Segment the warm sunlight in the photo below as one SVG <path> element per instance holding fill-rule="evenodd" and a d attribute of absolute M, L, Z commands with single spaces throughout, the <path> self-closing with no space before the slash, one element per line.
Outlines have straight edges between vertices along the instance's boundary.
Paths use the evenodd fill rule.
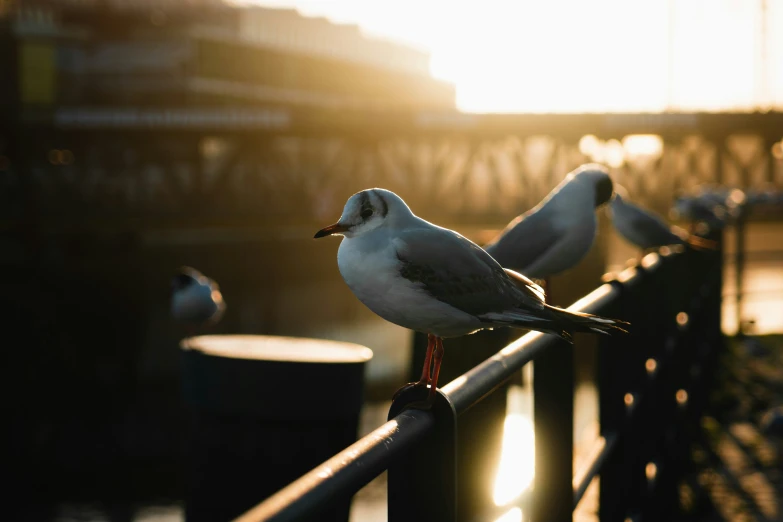
<path fill-rule="evenodd" d="M 506 505 L 515 499 L 531 485 L 534 475 L 534 461 L 535 453 L 533 424 L 527 415 L 515 414 L 509 414 L 505 420 L 500 464 L 493 493 L 493 500 L 498 507 Z"/>
<path fill-rule="evenodd" d="M 766 17 L 760 16 L 758 3 L 732 0 L 670 1 L 652 0 L 629 2 L 622 0 L 596 0 L 589 2 L 554 0 L 547 2 L 491 0 L 458 2 L 398 0 L 394 2 L 379 0 L 236 0 L 269 6 L 294 7 L 306 16 L 325 16 L 336 22 L 359 24 L 366 33 L 406 43 L 431 52 L 431 74 L 456 84 L 458 108 L 469 112 L 572 112 L 749 109 L 783 103 L 783 2 L 769 2 Z"/>
<path fill-rule="evenodd" d="M 517 507 L 514 507 L 502 515 L 502 516 L 495 520 L 495 522 L 521 522 L 523 518 L 523 514 L 521 509 Z"/>
<path fill-rule="evenodd" d="M 535 465 L 534 427 L 530 415 L 530 407 L 525 408 L 522 403 L 531 401 L 530 392 L 518 386 L 512 386 L 508 393 L 508 414 L 505 419 L 500 462 L 493 491 L 493 501 L 498 506 L 506 506 L 531 486 L 534 477 Z"/>

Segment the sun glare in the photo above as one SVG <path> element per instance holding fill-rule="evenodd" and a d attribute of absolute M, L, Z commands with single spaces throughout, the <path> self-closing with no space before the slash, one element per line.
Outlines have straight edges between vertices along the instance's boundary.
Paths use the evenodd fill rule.
<path fill-rule="evenodd" d="M 761 23 L 757 3 L 732 0 L 670 1 L 652 0 L 596 0 L 589 2 L 554 0 L 547 2 L 494 0 L 451 2 L 444 0 L 415 1 L 321 0 L 240 0 L 269 6 L 295 7 L 306 16 L 325 16 L 338 23 L 357 23 L 366 33 L 409 44 L 430 52 L 432 75 L 456 84 L 458 109 L 474 112 L 553 112 L 658 111 L 672 109 L 710 110 L 774 105 L 783 89 L 782 51 L 783 3 L 770 2 L 766 18 L 768 31 L 765 43 L 759 35 Z M 767 58 L 764 66 L 759 66 L 763 48 Z"/>
<path fill-rule="evenodd" d="M 502 516 L 495 520 L 495 522 L 521 522 L 523 518 L 523 514 L 521 509 L 517 507 L 514 507 L 502 515 Z"/>
<path fill-rule="evenodd" d="M 527 416 L 516 414 L 509 414 L 505 420 L 500 464 L 493 493 L 493 501 L 498 506 L 506 505 L 515 499 L 531 485 L 534 474 L 534 461 L 535 453 L 533 424 Z"/>
<path fill-rule="evenodd" d="M 518 386 L 512 386 L 508 393 L 508 413 L 504 422 L 504 426 L 499 467 L 496 476 L 493 491 L 493 500 L 496 506 L 505 506 L 512 502 L 531 486 L 535 471 L 535 451 L 533 422 L 530 415 L 531 407 L 530 391 Z"/>

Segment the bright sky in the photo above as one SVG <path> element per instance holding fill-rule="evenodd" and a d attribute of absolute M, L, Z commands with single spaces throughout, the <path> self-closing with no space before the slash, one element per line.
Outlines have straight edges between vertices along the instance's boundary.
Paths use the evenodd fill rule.
<path fill-rule="evenodd" d="M 783 0 L 767 0 L 767 71 L 761 65 L 762 50 L 760 0 L 308 0 L 250 0 L 261 5 L 295 7 L 304 15 L 326 17 L 337 22 L 359 24 L 367 33 L 410 44 L 431 52 L 431 74 L 456 84 L 458 108 L 478 112 L 554 112 L 657 111 L 670 109 L 711 110 L 783 106 Z"/>

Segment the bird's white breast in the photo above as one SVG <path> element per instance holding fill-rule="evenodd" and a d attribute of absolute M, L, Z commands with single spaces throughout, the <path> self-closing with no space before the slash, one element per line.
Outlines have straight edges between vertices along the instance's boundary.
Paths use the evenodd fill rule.
<path fill-rule="evenodd" d="M 574 219 L 571 225 L 562 227 L 563 231 L 559 236 L 558 240 L 541 256 L 524 269 L 524 274 L 530 277 L 545 277 L 551 274 L 557 274 L 573 267 L 587 254 L 592 246 L 597 230 L 597 221 L 593 207 L 583 208 L 579 219 Z"/>
<path fill-rule="evenodd" d="M 481 324 L 476 318 L 430 296 L 417 284 L 402 277 L 399 271 L 401 263 L 397 256 L 395 247 L 392 240 L 382 241 L 382 236 L 370 237 L 369 235 L 343 239 L 338 251 L 338 267 L 345 282 L 360 301 L 375 313 L 390 322 L 417 331 L 448 337 L 463 335 L 476 330 Z"/>

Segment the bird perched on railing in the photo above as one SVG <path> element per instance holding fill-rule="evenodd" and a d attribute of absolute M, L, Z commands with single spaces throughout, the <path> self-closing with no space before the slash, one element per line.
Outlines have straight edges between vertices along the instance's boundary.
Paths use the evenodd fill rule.
<path fill-rule="evenodd" d="M 531 278 L 544 279 L 574 267 L 586 256 L 593 244 L 597 229 L 596 209 L 607 203 L 613 195 L 613 183 L 606 168 L 597 164 L 586 164 L 574 170 L 535 207 L 511 221 L 497 237 L 484 246 L 485 250 L 503 266 L 520 272 Z"/>
<path fill-rule="evenodd" d="M 783 204 L 783 194 L 773 183 L 766 183 L 760 187 L 752 188 L 746 192 L 746 202 L 749 206 L 764 205 L 778 205 Z"/>
<path fill-rule="evenodd" d="M 194 268 L 188 267 L 181 267 L 171 281 L 171 295 L 170 312 L 173 319 L 194 326 L 210 326 L 216 324 L 222 317 L 226 309 L 226 305 L 217 283 Z"/>
<path fill-rule="evenodd" d="M 720 230 L 727 225 L 729 221 L 738 217 L 745 205 L 746 199 L 745 195 L 741 190 L 722 187 L 715 188 L 700 186 L 689 194 L 680 196 L 676 198 L 671 212 L 675 218 L 686 220 L 695 224 L 704 223 L 710 229 Z"/>
<path fill-rule="evenodd" d="M 523 275 L 505 269 L 481 247 L 454 231 L 434 225 L 416 216 L 399 196 L 385 189 L 368 189 L 349 197 L 339 221 L 318 231 L 314 238 L 337 234 L 345 236 L 340 245 L 337 258 L 340 273 L 351 290 L 369 309 L 390 322 L 428 335 L 428 345 L 419 386 L 430 384 L 430 401 L 434 397 L 443 353 L 442 339 L 470 334 L 482 329 L 507 326 L 552 333 L 572 343 L 572 332 L 593 332 L 607 334 L 612 331 L 622 331 L 622 321 L 573 312 L 547 305 L 541 288 Z"/>
<path fill-rule="evenodd" d="M 636 205 L 630 201 L 627 191 L 621 185 L 615 184 L 615 195 L 609 204 L 609 212 L 611 216 L 613 226 L 624 239 L 643 250 L 657 249 L 663 246 L 680 245 L 687 245 L 700 249 L 717 249 L 717 244 L 713 241 L 691 234 L 685 230 L 675 226 L 670 225 L 657 215 Z"/>

